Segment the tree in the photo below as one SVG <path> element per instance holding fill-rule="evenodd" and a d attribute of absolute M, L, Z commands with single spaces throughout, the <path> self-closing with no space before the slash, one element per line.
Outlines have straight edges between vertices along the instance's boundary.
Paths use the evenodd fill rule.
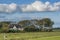
<path fill-rule="evenodd" d="M 17 23 L 23 27 L 27 26 L 31 23 L 30 22 L 29 20 L 22 20 L 24 21 L 19 21 L 21 22 Z"/>
<path fill-rule="evenodd" d="M 43 18 L 45 19 L 41 19 L 43 20 L 43 24 L 48 27 L 50 27 L 55 23 L 49 18 Z"/>
<path fill-rule="evenodd" d="M 39 19 L 38 23 L 42 28 L 42 30 L 45 30 L 44 26 L 45 27 L 52 27 L 54 23 L 50 18 L 44 18 L 40 20 Z M 52 29 L 51 28 L 51 30 L 52 30 Z M 50 30 L 49 29 L 49 31 L 50 31 Z"/>
<path fill-rule="evenodd" d="M 28 32 L 35 32 L 36 30 L 36 32 L 40 30 L 34 27 L 36 26 L 32 25 L 31 25 L 26 27 L 25 28 L 24 30 Z"/>
<path fill-rule="evenodd" d="M 9 22 L 0 22 L 0 23 L 2 26 L 0 31 L 3 32 L 7 32 L 9 28 L 8 25 L 11 23 Z"/>
<path fill-rule="evenodd" d="M 40 29 L 45 30 L 44 26 L 45 27 L 47 28 L 49 27 L 53 28 L 52 27 L 54 23 L 50 18 L 44 18 L 40 20 L 35 19 L 29 20 L 20 21 L 18 24 L 22 25 L 27 31 L 28 30 L 32 29 L 31 30 L 36 28 L 31 28 L 33 27 L 35 26 L 29 26 L 30 25 L 35 25 L 33 24 L 41 26 L 40 27 Z M 28 25 L 29 27 L 27 27 Z M 25 27 L 26 27 L 27 28 L 25 28 Z M 50 29 L 49 30 L 50 32 Z M 53 29 L 51 29 L 51 30 L 52 30 Z"/>

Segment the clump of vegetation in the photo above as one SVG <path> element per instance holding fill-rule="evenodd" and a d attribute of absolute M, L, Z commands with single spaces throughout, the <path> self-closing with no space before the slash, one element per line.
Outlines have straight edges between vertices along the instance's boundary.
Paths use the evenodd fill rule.
<path fill-rule="evenodd" d="M 10 22 L 7 22 L 3 21 L 5 22 L 0 22 L 0 32 L 5 32 L 6 33 L 9 29 L 8 24 L 9 26 Z"/>
<path fill-rule="evenodd" d="M 35 19 L 29 20 L 24 20 L 17 23 L 17 24 L 21 25 L 24 30 L 23 29 L 24 33 L 25 31 L 29 32 L 42 31 L 52 31 L 52 27 L 54 23 L 50 18 L 44 18 L 40 20 Z M 8 29 L 10 29 L 9 26 L 9 24 L 12 22 L 7 22 L 3 21 L 5 22 L 0 22 L 0 32 L 14 32 L 12 33 L 18 32 L 16 33 L 21 32 L 23 32 L 20 30 L 12 30 L 14 29 L 10 30 Z M 14 27 L 14 26 L 13 25 L 13 27 Z M 49 28 L 50 28 L 50 29 L 49 30 Z"/>

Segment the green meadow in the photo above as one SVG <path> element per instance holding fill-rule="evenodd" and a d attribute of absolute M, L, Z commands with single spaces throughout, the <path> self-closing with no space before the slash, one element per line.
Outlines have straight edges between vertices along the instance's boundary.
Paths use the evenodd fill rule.
<path fill-rule="evenodd" d="M 60 32 L 26 32 L 24 33 L 5 33 L 5 36 L 7 36 L 5 40 L 60 40 Z M 4 33 L 0 33 L 0 40 L 4 40 Z"/>

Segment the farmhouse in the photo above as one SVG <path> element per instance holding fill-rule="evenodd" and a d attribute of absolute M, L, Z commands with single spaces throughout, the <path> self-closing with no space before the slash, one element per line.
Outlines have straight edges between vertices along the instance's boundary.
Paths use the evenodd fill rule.
<path fill-rule="evenodd" d="M 23 27 L 18 24 L 10 24 L 9 26 L 9 30 L 19 30 L 23 31 L 25 29 Z"/>

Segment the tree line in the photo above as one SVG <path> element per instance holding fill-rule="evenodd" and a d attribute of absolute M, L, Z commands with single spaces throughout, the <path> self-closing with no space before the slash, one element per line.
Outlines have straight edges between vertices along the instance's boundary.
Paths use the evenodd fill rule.
<path fill-rule="evenodd" d="M 42 27 L 43 30 L 44 29 L 43 26 L 50 27 L 52 27 L 54 23 L 50 18 L 42 18 L 44 19 L 36 20 L 38 19 L 26 20 L 20 21 L 16 24 L 18 24 L 22 26 L 23 29 L 24 27 L 24 31 L 29 31 L 27 32 L 33 31 L 31 32 L 36 31 L 41 31 L 41 29 L 39 29 L 40 28 L 33 26 L 36 25 L 40 25 L 38 26 Z M 0 22 L 0 32 L 8 32 L 10 28 L 9 29 L 9 24 L 12 22 L 8 21 L 2 21 L 4 22 Z M 33 23 L 32 24 L 32 22 L 33 22 Z"/>

